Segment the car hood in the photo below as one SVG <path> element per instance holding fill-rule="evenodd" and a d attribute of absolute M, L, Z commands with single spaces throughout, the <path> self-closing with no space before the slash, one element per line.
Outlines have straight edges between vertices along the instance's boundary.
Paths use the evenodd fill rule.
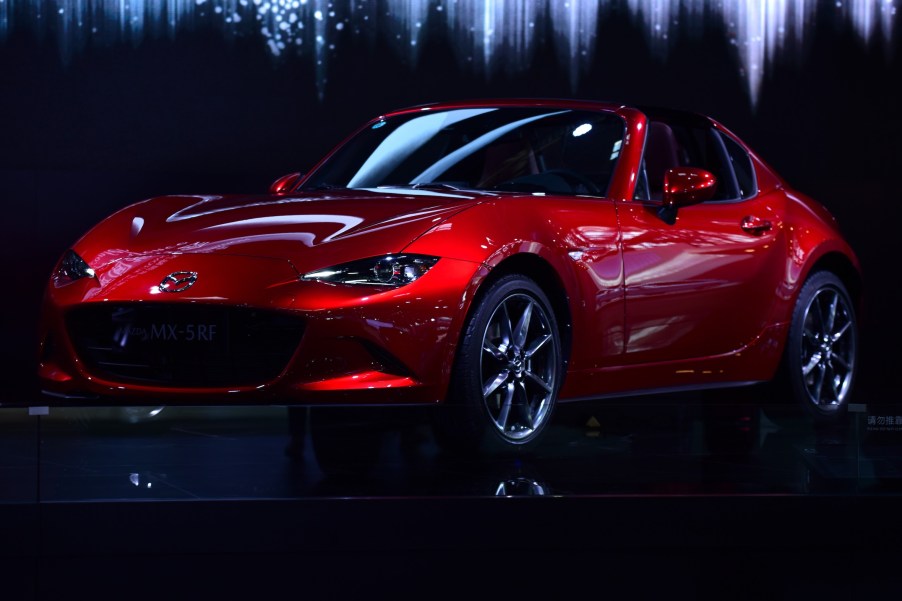
<path fill-rule="evenodd" d="M 128 256 L 195 253 L 250 256 L 289 260 L 301 273 L 350 260 L 400 251 L 420 235 L 449 217 L 478 203 L 484 196 L 467 192 L 443 192 L 401 188 L 370 190 L 334 190 L 287 196 L 168 196 L 151 199 L 126 208 L 100 224 L 79 242 L 76 249 L 93 267 L 98 268 Z"/>

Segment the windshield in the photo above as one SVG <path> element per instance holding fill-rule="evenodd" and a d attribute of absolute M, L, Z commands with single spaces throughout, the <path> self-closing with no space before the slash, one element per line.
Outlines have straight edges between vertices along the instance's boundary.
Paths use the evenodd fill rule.
<path fill-rule="evenodd" d="M 375 122 L 344 145 L 306 181 L 302 189 L 395 187 L 402 186 L 432 187 L 605 196 L 620 151 L 624 129 L 623 120 L 612 113 L 548 108 L 495 108 L 487 107 L 413 112 Z"/>

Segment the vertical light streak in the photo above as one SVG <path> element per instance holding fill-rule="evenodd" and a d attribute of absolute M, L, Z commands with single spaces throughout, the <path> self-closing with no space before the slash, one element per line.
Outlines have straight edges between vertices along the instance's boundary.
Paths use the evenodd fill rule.
<path fill-rule="evenodd" d="M 549 2 L 551 20 L 555 35 L 559 62 L 568 66 L 568 72 L 572 90 L 576 88 L 581 71 L 590 65 L 594 56 L 595 41 L 598 24 L 599 1 L 591 0 L 569 0 L 561 2 Z"/>
<path fill-rule="evenodd" d="M 396 30 L 395 35 L 414 63 L 416 62 L 421 37 L 423 33 L 429 13 L 430 4 L 421 0 L 387 0 L 388 12 Z"/>
<path fill-rule="evenodd" d="M 597 36 L 604 36 L 601 14 L 624 4 L 645 32 L 655 52 L 665 58 L 676 33 L 697 28 L 707 18 L 721 18 L 732 43 L 752 101 L 756 103 L 766 70 L 790 48 L 802 48 L 806 34 L 815 26 L 817 0 L 0 0 L 0 42 L 15 28 L 24 27 L 55 36 L 65 61 L 88 45 L 137 44 L 146 37 L 175 36 L 177 31 L 194 29 L 198 23 L 218 25 L 226 37 L 260 34 L 272 55 L 278 57 L 291 50 L 310 57 L 315 62 L 316 86 L 322 98 L 327 86 L 330 56 L 348 36 L 385 37 L 414 65 L 431 19 L 437 22 L 429 31 L 443 30 L 463 66 L 491 77 L 499 69 L 509 73 L 528 69 L 546 32 L 551 31 L 556 57 L 575 91 L 583 72 L 593 65 Z M 897 0 L 821 0 L 851 24 L 861 39 L 868 43 L 879 34 L 886 41 L 892 40 Z M 680 16 L 689 16 L 688 22 L 679 22 Z M 621 57 L 599 57 L 601 61 Z"/>

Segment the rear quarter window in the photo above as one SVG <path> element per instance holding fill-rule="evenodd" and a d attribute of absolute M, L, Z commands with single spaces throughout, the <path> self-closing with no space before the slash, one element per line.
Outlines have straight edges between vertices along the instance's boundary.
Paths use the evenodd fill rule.
<path fill-rule="evenodd" d="M 722 139 L 733 168 L 740 191 L 740 198 L 745 199 L 749 198 L 757 194 L 757 183 L 754 168 L 750 157 L 746 151 L 734 140 L 730 136 L 720 133 Z"/>

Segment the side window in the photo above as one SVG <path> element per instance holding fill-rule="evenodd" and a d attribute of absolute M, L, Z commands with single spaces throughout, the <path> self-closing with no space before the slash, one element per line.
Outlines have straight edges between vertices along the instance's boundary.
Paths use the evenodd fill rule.
<path fill-rule="evenodd" d="M 634 195 L 634 200 L 651 200 L 651 192 L 650 192 L 645 158 L 642 159 L 639 170 Z"/>
<path fill-rule="evenodd" d="M 676 134 L 685 149 L 685 161 L 681 165 L 704 169 L 712 173 L 717 179 L 717 187 L 711 201 L 734 200 L 739 198 L 739 191 L 726 149 L 718 133 L 710 126 L 702 127 L 694 124 L 674 128 Z"/>
<path fill-rule="evenodd" d="M 663 185 L 664 175 L 668 169 L 680 166 L 684 163 L 683 149 L 673 128 L 668 124 L 662 121 L 650 121 L 648 125 L 642 167 L 636 191 L 636 198 L 643 200 L 661 200 L 663 192 Z"/>
<path fill-rule="evenodd" d="M 643 160 L 644 176 L 640 176 L 635 195 L 637 199 L 660 200 L 663 194 L 663 184 L 664 176 L 668 169 L 684 166 L 702 168 L 714 174 L 718 182 L 717 189 L 712 200 L 732 200 L 740 198 L 740 189 L 731 166 L 731 159 L 722 139 L 712 127 L 672 120 L 667 122 L 661 121 L 651 121 L 648 127 L 645 151 Z"/>
<path fill-rule="evenodd" d="M 733 168 L 739 189 L 739 195 L 741 199 L 746 199 L 754 196 L 757 192 L 757 183 L 754 168 L 751 159 L 746 151 L 735 141 L 727 135 L 721 133 L 720 136 L 723 142 Z"/>

